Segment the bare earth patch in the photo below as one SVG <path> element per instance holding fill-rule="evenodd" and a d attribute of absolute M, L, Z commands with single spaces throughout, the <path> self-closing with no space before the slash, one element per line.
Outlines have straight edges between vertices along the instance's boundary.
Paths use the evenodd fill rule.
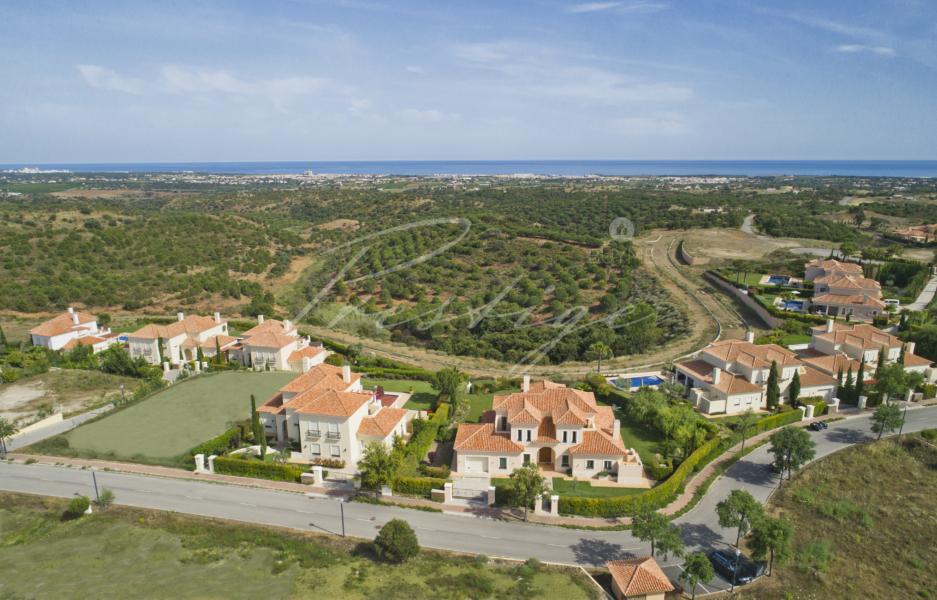
<path fill-rule="evenodd" d="M 325 230 L 343 230 L 354 231 L 360 228 L 360 222 L 353 219 L 334 219 L 334 220 L 318 225 L 318 229 Z"/>
<path fill-rule="evenodd" d="M 0 386 L 0 416 L 15 419 L 32 419 L 37 416 L 41 407 L 50 405 L 61 410 L 67 414 L 86 411 L 122 394 L 119 386 L 124 385 L 124 394 L 132 394 L 140 380 L 93 371 L 73 370 L 55 370 L 44 374 L 22 379 L 16 382 Z"/>

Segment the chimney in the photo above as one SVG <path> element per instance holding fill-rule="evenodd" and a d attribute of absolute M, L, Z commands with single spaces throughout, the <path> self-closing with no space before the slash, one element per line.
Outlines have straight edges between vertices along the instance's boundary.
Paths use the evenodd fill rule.
<path fill-rule="evenodd" d="M 612 435 L 612 439 L 616 441 L 620 439 L 620 427 L 621 427 L 619 418 L 614 420 Z"/>
<path fill-rule="evenodd" d="M 221 322 L 220 312 L 216 312 L 218 311 L 214 312 L 214 321 L 216 324 L 220 324 Z"/>
<path fill-rule="evenodd" d="M 304 373 L 308 372 L 311 368 L 311 360 L 312 359 L 305 355 L 302 359 L 302 373 Z"/>
<path fill-rule="evenodd" d="M 905 345 L 905 353 L 908 354 L 914 354 L 915 346 L 915 342 L 907 342 Z"/>
<path fill-rule="evenodd" d="M 284 333 L 288 333 L 291 331 L 292 327 L 292 322 L 289 320 L 284 320 L 283 323 Z"/>
<path fill-rule="evenodd" d="M 347 384 L 351 382 L 351 369 L 349 365 L 342 365 L 342 376 L 343 382 Z"/>
<path fill-rule="evenodd" d="M 834 330 L 834 320 L 832 319 L 828 319 L 826 325 L 826 333 L 832 333 Z"/>
<path fill-rule="evenodd" d="M 69 307 L 69 311 L 71 315 L 72 321 L 74 325 L 79 325 L 79 316 L 77 312 L 71 307 Z"/>
<path fill-rule="evenodd" d="M 181 322 L 182 321 L 184 320 L 184 313 L 182 312 L 178 312 L 177 315 L 177 320 Z"/>
<path fill-rule="evenodd" d="M 75 311 L 73 307 L 71 306 L 70 305 L 67 309 L 68 313 L 71 314 L 75 314 Z"/>
<path fill-rule="evenodd" d="M 714 386 L 720 382 L 721 369 L 717 367 L 713 367 L 711 374 L 712 382 Z"/>
<path fill-rule="evenodd" d="M 263 324 L 264 322 L 264 317 L 262 314 L 257 316 L 257 323 L 259 324 Z"/>
<path fill-rule="evenodd" d="M 523 375 L 522 392 L 528 392 L 530 388 L 530 375 L 528 374 Z"/>
<path fill-rule="evenodd" d="M 749 343 L 754 343 L 754 332 L 750 330 L 746 332 L 745 337 L 745 341 Z"/>

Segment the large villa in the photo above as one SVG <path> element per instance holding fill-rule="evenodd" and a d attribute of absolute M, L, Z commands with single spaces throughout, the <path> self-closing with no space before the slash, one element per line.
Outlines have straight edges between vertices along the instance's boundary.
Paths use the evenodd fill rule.
<path fill-rule="evenodd" d="M 847 317 L 851 320 L 869 321 L 886 312 L 887 305 L 884 301 L 881 286 L 877 281 L 864 277 L 861 265 L 833 260 L 816 259 L 805 264 L 805 280 L 814 284 L 814 295 L 811 301 L 814 311 L 834 317 Z"/>
<path fill-rule="evenodd" d="M 462 475 L 507 476 L 515 469 L 527 464 L 536 464 L 543 470 L 557 475 L 583 479 L 605 477 L 611 482 L 626 485 L 641 485 L 645 483 L 641 459 L 635 451 L 624 446 L 620 433 L 620 424 L 610 407 L 597 405 L 593 393 L 570 388 L 547 380 L 532 383 L 525 375 L 521 392 L 494 396 L 491 410 L 481 424 L 460 424 L 454 443 L 454 469 Z"/>
<path fill-rule="evenodd" d="M 69 350 L 78 346 L 90 346 L 95 353 L 102 351 L 117 342 L 117 337 L 107 328 L 99 325 L 95 316 L 80 312 L 69 306 L 66 312 L 60 314 L 55 317 L 40 324 L 29 331 L 32 344 L 52 350 Z"/>
<path fill-rule="evenodd" d="M 704 414 L 737 414 L 750 409 L 757 411 L 767 409 L 767 382 L 772 363 L 777 365 L 779 387 L 782 399 L 786 397 L 795 372 L 799 375 L 801 386 L 799 397 L 818 397 L 830 402 L 836 395 L 839 373 L 858 373 L 861 362 L 865 362 L 865 379 L 870 380 L 878 362 L 880 350 L 884 349 L 886 362 L 890 364 L 898 361 L 904 345 L 903 365 L 907 372 L 920 372 L 931 383 L 937 375 L 928 359 L 915 355 L 913 342 L 903 343 L 899 338 L 867 324 L 842 323 L 829 319 L 826 324 L 813 328 L 809 347 L 797 353 L 775 344 L 756 345 L 750 332 L 745 340 L 725 340 L 713 343 L 702 350 L 696 358 L 675 364 L 673 382 L 685 385 L 690 402 Z"/>

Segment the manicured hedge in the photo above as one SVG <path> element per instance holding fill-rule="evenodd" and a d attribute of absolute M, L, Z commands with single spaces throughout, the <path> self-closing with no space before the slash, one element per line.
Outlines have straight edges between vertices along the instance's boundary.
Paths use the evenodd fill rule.
<path fill-rule="evenodd" d="M 229 429 L 217 436 L 192 448 L 189 453 L 192 457 L 198 454 L 203 454 L 207 456 L 214 454 L 219 455 L 223 454 L 230 450 L 238 447 L 245 434 L 246 427 L 249 428 L 249 420 L 245 420 L 236 426 Z"/>
<path fill-rule="evenodd" d="M 430 498 L 432 489 L 442 489 L 447 480 L 444 479 L 429 477 L 399 477 L 393 482 L 392 489 L 396 493 L 413 496 L 417 496 Z"/>
<path fill-rule="evenodd" d="M 214 468 L 216 473 L 246 477 L 251 477 L 279 481 L 300 482 L 303 471 L 298 465 L 270 463 L 254 460 L 249 460 L 219 456 L 214 462 Z"/>
<path fill-rule="evenodd" d="M 310 461 L 312 465 L 326 467 L 336 469 L 344 469 L 346 465 L 345 461 L 340 459 L 328 458 L 317 458 Z"/>
<path fill-rule="evenodd" d="M 414 432 L 407 444 L 406 449 L 407 455 L 413 457 L 418 461 L 423 460 L 436 437 L 439 428 L 446 424 L 448 420 L 449 408 L 449 404 L 440 404 L 432 417 L 424 421 L 417 420 L 413 421 Z"/>
<path fill-rule="evenodd" d="M 801 404 L 814 406 L 814 418 L 825 414 L 828 406 L 826 401 L 819 397 L 808 397 L 806 398 L 801 398 L 797 401 Z"/>
<path fill-rule="evenodd" d="M 645 509 L 655 509 L 666 505 L 682 488 L 687 478 L 698 465 L 706 464 L 722 451 L 722 439 L 712 438 L 697 449 L 678 466 L 667 480 L 645 492 L 633 495 L 616 497 L 571 497 L 561 496 L 559 500 L 559 510 L 560 514 L 610 518 L 636 514 Z"/>
<path fill-rule="evenodd" d="M 751 435 L 757 434 L 800 421 L 802 417 L 802 412 L 798 409 L 793 409 L 765 417 L 758 421 L 753 428 Z"/>

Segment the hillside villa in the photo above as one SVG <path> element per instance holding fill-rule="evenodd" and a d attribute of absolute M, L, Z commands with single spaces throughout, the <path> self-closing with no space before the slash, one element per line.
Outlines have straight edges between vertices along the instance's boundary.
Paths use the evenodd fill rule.
<path fill-rule="evenodd" d="M 611 407 L 597 405 L 593 393 L 570 388 L 547 380 L 531 383 L 529 376 L 524 376 L 521 392 L 494 396 L 491 410 L 485 416 L 483 423 L 459 425 L 454 444 L 453 469 L 461 475 L 507 476 L 515 469 L 527 464 L 534 464 L 556 476 L 583 479 L 606 477 L 609 482 L 625 485 L 646 486 L 642 462 L 635 450 L 626 448 L 621 440 L 620 423 L 615 417 Z"/>
<path fill-rule="evenodd" d="M 329 468 L 353 474 L 368 442 L 378 442 L 390 446 L 395 436 L 407 437 L 407 425 L 418 413 L 403 407 L 409 394 L 386 395 L 380 389 L 365 391 L 362 386 L 361 376 L 353 373 L 349 366 L 339 367 L 323 363 L 313 367 L 288 383 L 258 408 L 266 435 L 280 447 L 293 447 L 292 461 L 310 462 L 325 459 L 342 461 L 344 466 Z"/>
<path fill-rule="evenodd" d="M 243 333 L 240 339 L 232 345 L 229 354 L 230 359 L 239 361 L 242 365 L 256 369 L 287 370 L 303 373 L 324 362 L 329 353 L 319 344 L 312 344 L 309 339 L 300 336 L 296 327 L 288 320 L 266 319 L 260 314 L 257 318 L 257 325 Z"/>
<path fill-rule="evenodd" d="M 892 233 L 897 237 L 913 243 L 929 243 L 937 240 L 937 224 L 925 224 L 896 230 Z"/>
<path fill-rule="evenodd" d="M 886 304 L 883 300 L 881 286 L 877 281 L 864 277 L 861 265 L 833 260 L 816 259 L 805 264 L 805 280 L 814 282 L 814 296 L 811 301 L 813 311 L 835 317 L 848 317 L 852 320 L 870 321 L 875 317 L 886 312 Z"/>
<path fill-rule="evenodd" d="M 174 366 L 197 359 L 199 347 L 205 357 L 215 356 L 217 346 L 221 348 L 222 352 L 230 348 L 238 340 L 228 334 L 228 323 L 216 311 L 212 317 L 194 315 L 187 316 L 182 312 L 178 312 L 176 321 L 168 325 L 148 324 L 128 335 L 128 350 L 131 358 L 142 358 L 151 365 L 158 365 L 166 360 Z"/>
<path fill-rule="evenodd" d="M 750 331 L 745 340 L 723 340 L 709 345 L 694 359 L 675 364 L 673 382 L 684 385 L 691 403 L 703 414 L 737 414 L 750 409 L 757 411 L 767 409 L 767 381 L 772 363 L 777 364 L 781 400 L 791 401 L 788 391 L 795 372 L 799 374 L 801 386 L 799 397 L 819 397 L 828 402 L 836 396 L 839 372 L 845 374 L 852 370 L 853 376 L 857 376 L 861 360 L 865 360 L 864 379 L 869 382 L 876 369 L 880 349 L 885 348 L 886 361 L 890 364 L 899 360 L 903 343 L 900 339 L 868 324 L 842 323 L 829 319 L 825 325 L 813 328 L 811 342 L 808 348 L 797 353 L 774 344 L 755 345 Z M 929 359 L 915 355 L 913 342 L 904 343 L 904 364 L 906 372 L 920 372 L 927 382 L 934 382 L 936 374 Z"/>
<path fill-rule="evenodd" d="M 102 351 L 117 341 L 117 337 L 108 328 L 99 326 L 95 316 L 79 312 L 72 307 L 68 307 L 67 311 L 33 328 L 29 331 L 33 345 L 47 348 L 51 350 L 69 350 L 79 345 L 90 346 L 95 353 Z"/>

